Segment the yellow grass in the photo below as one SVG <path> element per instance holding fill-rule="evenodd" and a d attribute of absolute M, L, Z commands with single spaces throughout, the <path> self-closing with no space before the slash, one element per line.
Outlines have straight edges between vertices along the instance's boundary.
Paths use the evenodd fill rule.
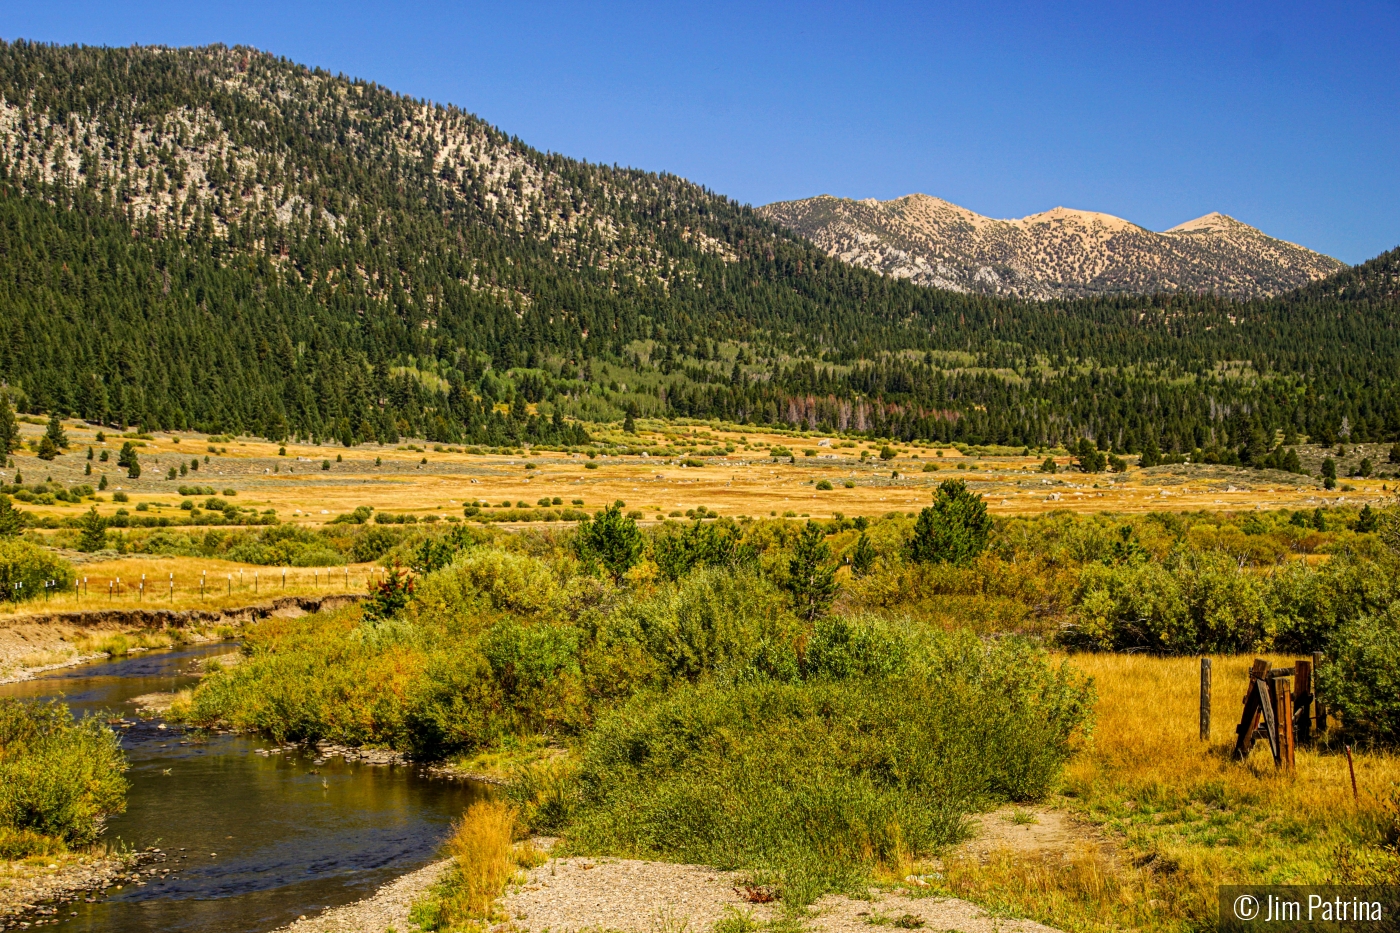
<path fill-rule="evenodd" d="M 538 864 L 539 854 L 530 846 L 516 847 L 513 840 L 519 829 L 515 810 L 502 801 L 484 800 L 472 804 L 454 828 L 445 848 L 453 860 L 443 879 L 431 892 L 429 900 L 415 909 L 415 918 L 424 928 L 445 931 L 475 930 L 502 918 L 494 903 L 519 868 Z"/>
<path fill-rule="evenodd" d="M 1353 800 L 1346 758 L 1338 747 L 1298 748 L 1295 774 L 1276 770 L 1264 742 L 1244 764 L 1230 759 L 1251 657 L 1213 658 L 1214 712 L 1209 743 L 1198 739 L 1199 659 L 1121 655 L 1079 655 L 1070 662 L 1094 677 L 1098 689 L 1097 724 L 1090 743 L 1067 767 L 1061 804 L 1079 814 L 1091 828 L 1081 849 L 1062 860 L 1021 857 L 1006 851 L 982 865 L 968 860 L 949 863 L 948 884 L 956 893 L 1070 930 L 1133 928 L 1183 930 L 1210 923 L 1216 909 L 1216 885 L 1235 883 L 1318 883 L 1344 880 L 1359 862 L 1394 877 L 1396 859 L 1380 843 L 1400 827 L 1395 795 L 1400 776 L 1400 757 L 1374 748 L 1354 750 L 1359 796 Z M 1274 666 L 1291 666 L 1292 658 L 1271 657 Z"/>
<path fill-rule="evenodd" d="M 0 617 L 0 623 L 33 615 L 88 610 L 125 609 L 229 609 L 269 601 L 281 596 L 300 596 L 366 592 L 369 582 L 382 576 L 382 569 L 377 563 L 358 563 L 326 568 L 287 568 L 251 565 L 211 558 L 150 555 L 135 555 L 112 560 L 84 563 L 75 568 L 79 589 L 50 597 L 22 603 Z"/>
<path fill-rule="evenodd" d="M 462 505 L 475 500 L 534 504 L 543 496 L 562 498 L 565 508 L 578 498 L 591 510 L 620 499 L 649 519 L 702 506 L 728 516 L 875 515 L 890 511 L 912 511 L 927 504 L 934 485 L 949 478 L 966 479 L 985 495 L 994 514 L 1031 514 L 1060 509 L 1086 512 L 1308 507 L 1384 499 L 1386 480 L 1346 480 L 1356 489 L 1326 492 L 1313 485 L 1291 485 L 1258 471 L 1205 468 L 1175 476 L 1132 469 L 1126 475 L 1038 474 L 1042 457 L 967 457 L 950 447 L 915 443 L 898 445 L 898 458 L 880 462 L 877 445 L 818 435 L 802 436 L 706 425 L 678 426 L 655 422 L 633 435 L 592 425 L 596 437 L 640 447 L 695 442 L 702 450 L 668 458 L 527 452 L 480 455 L 419 442 L 394 446 L 286 445 L 286 456 L 278 456 L 279 445 L 245 438 L 209 445 L 201 435 L 164 433 L 142 442 L 143 477 L 130 481 L 114 464 L 122 439 L 113 431 L 100 445 L 91 426 L 69 423 L 70 452 L 47 464 L 26 450 L 15 454 L 16 465 L 28 483 L 51 477 L 66 485 L 96 482 L 106 472 L 110 485 L 97 509 L 107 516 L 124 507 L 136 514 L 181 516 L 179 485 L 235 489 L 238 506 L 275 509 L 281 520 L 316 526 L 359 506 L 442 518 L 462 516 Z M 78 516 L 93 503 L 20 507 L 60 517 Z M 83 475 L 87 445 L 109 450 L 110 462 L 93 461 L 94 475 Z M 201 469 L 175 480 L 164 479 L 168 467 L 197 458 Z M 774 462 L 768 451 L 780 445 L 796 455 L 796 463 Z M 706 457 L 703 452 L 728 444 L 735 450 L 724 457 Z M 683 466 L 683 459 L 699 456 L 704 467 Z M 120 489 L 132 501 L 120 505 L 111 498 Z M 816 490 L 819 480 L 830 481 L 833 490 Z M 941 467 L 937 472 L 922 472 L 930 462 Z M 1069 457 L 1058 456 L 1062 470 L 1070 465 Z M 147 503 L 147 513 L 134 512 L 138 503 Z M 42 429 L 25 425 L 27 436 Z"/>

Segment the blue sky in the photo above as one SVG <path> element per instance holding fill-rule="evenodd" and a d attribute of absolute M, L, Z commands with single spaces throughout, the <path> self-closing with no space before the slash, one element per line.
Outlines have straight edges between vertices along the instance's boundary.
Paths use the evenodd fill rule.
<path fill-rule="evenodd" d="M 1059 205 L 1110 212 L 1159 231 L 1214 209 L 1352 263 L 1400 244 L 1400 1 L 1327 5 L 1142 3 L 792 4 L 267 3 L 4 2 L 0 2 L 0 36 L 64 43 L 250 44 L 307 64 L 374 80 L 403 93 L 461 105 L 537 147 L 587 159 L 676 173 L 753 205 L 821 193 L 885 199 L 920 190 L 995 217 L 1020 216 Z"/>

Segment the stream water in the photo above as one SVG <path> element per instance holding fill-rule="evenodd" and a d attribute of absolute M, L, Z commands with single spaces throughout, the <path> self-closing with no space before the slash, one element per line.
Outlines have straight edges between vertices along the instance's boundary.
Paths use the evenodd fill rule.
<path fill-rule="evenodd" d="M 316 765 L 314 750 L 262 755 L 273 743 L 243 736 L 193 734 L 155 718 L 119 729 L 130 765 L 127 811 L 111 819 L 103 839 L 139 850 L 155 845 L 169 855 L 162 867 L 179 868 L 164 881 L 149 877 L 143 886 L 128 882 L 88 903 L 65 906 L 58 929 L 112 933 L 152 933 L 156 931 L 206 931 L 222 933 L 260 933 L 328 907 L 355 901 L 391 879 L 431 861 L 451 824 L 484 789 L 478 785 L 425 778 L 414 767 L 350 764 L 334 757 Z M 190 686 L 197 681 L 195 662 L 207 655 L 230 653 L 234 648 L 226 642 L 68 668 L 34 680 L 0 686 L 0 695 L 65 701 L 77 716 L 91 713 L 134 721 L 133 697 Z"/>

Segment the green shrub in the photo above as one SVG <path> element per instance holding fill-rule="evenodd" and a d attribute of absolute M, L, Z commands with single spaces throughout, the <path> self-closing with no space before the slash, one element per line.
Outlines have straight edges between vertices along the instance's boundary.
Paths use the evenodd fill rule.
<path fill-rule="evenodd" d="M 101 832 L 105 816 L 124 810 L 127 784 L 122 775 L 126 764 L 116 735 L 96 717 L 75 722 L 66 706 L 59 703 L 38 704 L 0 698 L 0 848 L 28 854 L 44 849 L 39 835 L 70 846 L 91 843 Z"/>
<path fill-rule="evenodd" d="M 355 537 L 350 549 L 356 562 L 366 562 L 378 560 L 396 546 L 404 538 L 400 532 L 377 526 L 364 526 Z"/>
<path fill-rule="evenodd" d="M 679 579 L 696 566 L 736 566 L 755 557 L 753 549 L 742 545 L 743 531 L 732 519 L 721 519 L 710 524 L 698 520 L 678 531 L 671 525 L 655 533 L 651 541 L 652 556 L 662 573 L 671 580 Z"/>
<path fill-rule="evenodd" d="M 525 624 L 511 616 L 496 623 L 483 636 L 481 646 L 495 682 L 511 712 L 514 729 L 548 733 L 556 731 L 561 724 L 576 721 L 576 707 L 582 703 L 579 630 L 572 626 L 543 623 Z"/>
<path fill-rule="evenodd" d="M 864 680 L 859 688 L 826 678 L 805 683 L 707 681 L 661 697 L 644 694 L 603 719 L 586 739 L 571 844 L 581 851 L 626 857 L 662 858 L 743 870 L 777 883 L 790 903 L 807 903 L 827 892 L 856 890 L 876 864 L 896 869 L 909 858 L 931 855 L 961 838 L 966 814 L 999 800 L 1036 800 L 1049 791 L 1087 717 L 1093 690 L 1063 667 L 1053 668 L 1044 656 L 1018 644 L 984 645 L 973 637 L 938 639 L 899 676 Z"/>
<path fill-rule="evenodd" d="M 747 571 L 732 572 L 702 567 L 645 599 L 630 602 L 598 620 L 588 660 L 592 691 L 604 697 L 626 696 L 643 687 L 668 686 L 677 682 L 694 682 L 707 675 L 739 680 L 767 677 L 788 680 L 798 677 L 796 645 L 804 629 L 787 608 L 783 594 L 767 581 Z"/>
<path fill-rule="evenodd" d="M 360 624 L 358 609 L 294 619 L 269 619 L 246 637 L 244 663 L 207 677 L 196 692 L 186 716 L 201 724 L 226 723 L 236 728 L 259 730 L 281 741 L 326 739 L 346 745 L 413 749 L 415 728 L 410 725 L 414 693 L 429 662 L 411 626 Z"/>
<path fill-rule="evenodd" d="M 535 557 L 495 549 L 481 548 L 466 552 L 452 564 L 421 579 L 414 601 L 418 611 L 436 618 L 449 620 L 452 626 L 476 630 L 490 624 L 488 620 L 476 618 L 483 611 L 523 613 L 548 615 L 555 609 L 562 596 L 556 577 L 547 563 Z"/>
<path fill-rule="evenodd" d="M 1330 641 L 1325 661 L 1317 673 L 1318 692 L 1326 701 L 1329 708 L 1342 716 L 1347 733 L 1388 742 L 1400 741 L 1400 604 L 1393 604 L 1387 611 L 1363 617 L 1339 629 Z"/>
<path fill-rule="evenodd" d="M 904 669 L 907 653 L 904 639 L 889 622 L 874 616 L 844 617 L 825 617 L 816 622 L 804 658 L 804 676 L 811 678 L 846 679 L 854 677 L 887 677 Z"/>
<path fill-rule="evenodd" d="M 0 537 L 0 601 L 30 599 L 43 596 L 46 582 L 52 581 L 57 592 L 64 592 L 72 587 L 74 571 L 71 564 L 39 546 L 18 538 Z"/>

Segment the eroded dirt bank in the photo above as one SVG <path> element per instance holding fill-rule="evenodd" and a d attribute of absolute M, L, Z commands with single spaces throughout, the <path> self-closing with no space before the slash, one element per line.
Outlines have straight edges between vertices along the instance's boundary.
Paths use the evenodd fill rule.
<path fill-rule="evenodd" d="M 134 608 L 130 607 L 8 616 L 0 618 L 0 684 L 27 679 L 41 673 L 102 657 L 99 644 L 108 637 L 179 630 L 183 640 L 200 640 L 202 630 L 241 626 L 272 616 L 288 617 L 341 608 L 363 599 L 362 594 L 331 594 L 280 597 L 244 606 L 209 610 L 181 610 Z"/>

